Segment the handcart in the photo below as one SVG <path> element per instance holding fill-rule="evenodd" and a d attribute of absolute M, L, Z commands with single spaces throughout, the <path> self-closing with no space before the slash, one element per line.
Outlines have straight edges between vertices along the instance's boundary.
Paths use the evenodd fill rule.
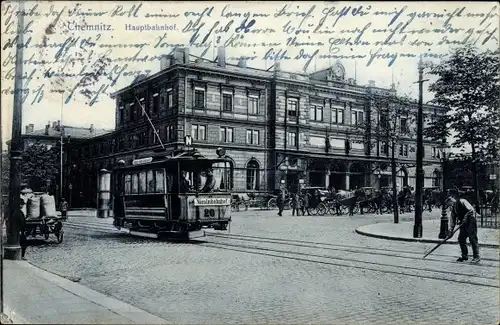
<path fill-rule="evenodd" d="M 51 234 L 55 235 L 58 243 L 62 243 L 64 234 L 63 227 L 62 218 L 57 216 L 53 216 L 49 217 L 44 216 L 36 219 L 27 219 L 25 222 L 25 233 L 26 237 L 31 237 L 36 238 L 37 235 L 43 236 L 47 241 Z"/>
<path fill-rule="evenodd" d="M 63 218 L 57 215 L 54 197 L 44 193 L 33 193 L 29 191 L 24 191 L 22 194 L 22 200 L 27 202 L 26 207 L 24 211 L 25 215 L 25 222 L 24 233 L 26 237 L 31 237 L 36 238 L 37 235 L 43 236 L 47 241 L 50 237 L 50 234 L 55 235 L 58 243 L 62 243 L 64 234 L 63 227 Z"/>

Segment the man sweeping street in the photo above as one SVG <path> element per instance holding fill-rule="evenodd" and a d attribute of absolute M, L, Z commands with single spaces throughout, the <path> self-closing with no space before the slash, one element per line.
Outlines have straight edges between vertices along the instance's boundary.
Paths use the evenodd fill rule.
<path fill-rule="evenodd" d="M 453 192 L 446 200 L 446 205 L 451 208 L 451 220 L 449 236 L 452 236 L 454 228 L 457 223 L 460 225 L 460 229 L 458 239 L 461 251 L 461 257 L 456 261 L 463 262 L 468 260 L 468 251 L 466 241 L 468 236 L 473 252 L 473 258 L 471 263 L 477 263 L 480 261 L 479 252 L 479 247 L 477 233 L 477 224 L 474 207 L 465 199 L 455 199 Z"/>

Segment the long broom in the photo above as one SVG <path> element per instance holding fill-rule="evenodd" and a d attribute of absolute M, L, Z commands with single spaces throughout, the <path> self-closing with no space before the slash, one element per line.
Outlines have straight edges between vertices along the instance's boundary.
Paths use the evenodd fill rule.
<path fill-rule="evenodd" d="M 425 254 L 423 258 L 427 257 L 429 255 L 433 252 L 439 247 L 447 241 L 452 238 L 455 233 L 460 229 L 461 225 L 458 225 L 452 233 L 451 235 L 446 238 L 437 245 L 432 249 Z"/>

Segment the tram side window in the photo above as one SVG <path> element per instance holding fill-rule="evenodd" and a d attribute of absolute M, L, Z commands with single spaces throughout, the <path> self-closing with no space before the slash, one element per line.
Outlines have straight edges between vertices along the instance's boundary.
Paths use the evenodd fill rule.
<path fill-rule="evenodd" d="M 130 193 L 134 194 L 138 194 L 138 175 L 136 174 L 132 174 L 132 192 Z"/>
<path fill-rule="evenodd" d="M 146 172 L 140 172 L 139 175 L 139 194 L 145 194 L 146 192 Z"/>
<path fill-rule="evenodd" d="M 131 194 L 131 176 L 130 174 L 126 174 L 124 177 L 124 193 L 128 195 L 129 194 Z"/>
<path fill-rule="evenodd" d="M 154 193 L 155 191 L 155 179 L 154 177 L 153 170 L 149 170 L 147 173 L 147 192 L 150 193 Z"/>
<path fill-rule="evenodd" d="M 157 170 L 155 171 L 156 181 L 156 192 L 159 193 L 164 193 L 164 175 L 163 170 Z"/>

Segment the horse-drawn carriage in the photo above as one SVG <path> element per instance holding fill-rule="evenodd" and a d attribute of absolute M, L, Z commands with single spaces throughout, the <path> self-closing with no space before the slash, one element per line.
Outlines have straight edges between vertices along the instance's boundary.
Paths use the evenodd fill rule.
<path fill-rule="evenodd" d="M 300 206 L 303 206 L 309 215 L 318 215 L 322 216 L 326 214 L 329 210 L 329 203 L 331 200 L 331 195 L 329 191 L 324 188 L 320 187 L 305 187 L 300 190 Z"/>

